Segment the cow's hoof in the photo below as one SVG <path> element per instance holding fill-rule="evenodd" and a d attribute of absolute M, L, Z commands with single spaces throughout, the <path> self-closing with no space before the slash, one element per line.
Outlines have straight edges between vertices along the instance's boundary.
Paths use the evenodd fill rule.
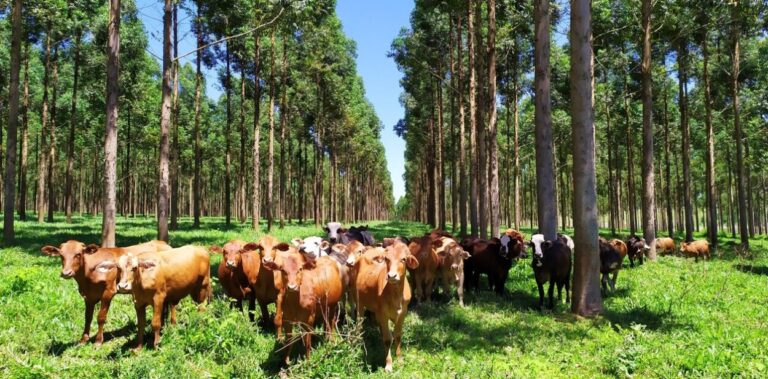
<path fill-rule="evenodd" d="M 87 343 L 89 340 L 90 339 L 88 335 L 83 335 L 81 339 L 80 339 L 78 343 L 79 345 L 83 345 Z"/>

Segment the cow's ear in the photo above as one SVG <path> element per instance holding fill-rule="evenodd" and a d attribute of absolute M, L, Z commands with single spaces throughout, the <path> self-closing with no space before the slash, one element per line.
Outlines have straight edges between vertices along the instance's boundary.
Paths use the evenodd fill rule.
<path fill-rule="evenodd" d="M 433 248 L 438 249 L 436 248 L 442 247 L 443 243 L 442 239 L 438 238 L 439 239 L 433 240 L 431 244 Z"/>
<path fill-rule="evenodd" d="M 327 227 L 323 227 L 323 229 L 326 233 L 330 233 L 330 229 Z"/>
<path fill-rule="evenodd" d="M 406 266 L 410 269 L 416 269 L 419 265 L 419 263 L 417 259 L 413 255 L 409 254 L 407 255 L 406 256 L 406 262 L 405 260 Z"/>
<path fill-rule="evenodd" d="M 345 245 L 341 244 L 336 244 L 332 246 L 332 251 L 337 254 L 343 254 L 344 250 L 346 247 Z"/>
<path fill-rule="evenodd" d="M 223 251 L 221 247 L 217 245 L 211 245 L 208 250 L 212 253 L 216 254 L 220 254 Z"/>
<path fill-rule="evenodd" d="M 241 250 L 242 251 L 255 251 L 260 250 L 263 248 L 257 243 L 252 242 L 245 244 Z"/>
<path fill-rule="evenodd" d="M 45 246 L 41 248 L 41 252 L 46 255 L 51 256 L 60 256 L 60 249 L 56 247 L 52 246 Z"/>
<path fill-rule="evenodd" d="M 469 258 L 470 256 L 470 255 L 467 251 L 463 250 L 461 250 L 460 256 L 465 260 Z"/>
<path fill-rule="evenodd" d="M 328 250 L 330 247 L 330 243 L 327 241 L 322 241 L 320 244 L 320 249 L 323 250 Z"/>
<path fill-rule="evenodd" d="M 303 266 L 304 269 L 309 270 L 316 268 L 316 261 L 313 257 L 312 259 L 308 258 L 307 258 Z"/>
<path fill-rule="evenodd" d="M 291 241 L 291 242 L 295 247 L 299 247 L 303 242 L 304 241 L 300 238 L 293 238 Z"/>
<path fill-rule="evenodd" d="M 98 245 L 94 244 L 90 244 L 86 246 L 83 251 L 86 254 L 92 254 L 96 252 L 100 247 Z"/>
<path fill-rule="evenodd" d="M 138 265 L 139 268 L 144 269 L 151 269 L 156 267 L 156 262 L 152 260 L 139 260 Z"/>
<path fill-rule="evenodd" d="M 276 244 L 275 249 L 282 251 L 289 251 L 291 247 L 290 246 L 289 244 L 285 243 L 281 243 L 277 245 Z"/>

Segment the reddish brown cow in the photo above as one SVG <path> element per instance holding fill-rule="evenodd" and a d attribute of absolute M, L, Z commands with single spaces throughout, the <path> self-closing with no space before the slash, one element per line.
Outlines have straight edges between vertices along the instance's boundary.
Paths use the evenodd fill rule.
<path fill-rule="evenodd" d="M 269 322 L 268 304 L 276 302 L 277 292 L 275 288 L 273 273 L 262 266 L 261 255 L 257 250 L 258 244 L 247 244 L 242 241 L 237 240 L 226 243 L 223 249 L 216 246 L 211 247 L 211 251 L 223 253 L 223 257 L 218 270 L 219 280 L 227 295 L 235 299 L 238 307 L 242 312 L 242 300 L 249 299 L 249 319 L 254 322 L 255 301 L 258 301 L 261 313 L 261 323 Z"/>
<path fill-rule="evenodd" d="M 690 258 L 690 257 L 694 257 L 697 263 L 699 258 L 710 259 L 710 252 L 709 245 L 708 241 L 704 240 L 697 240 L 690 242 L 681 242 L 680 250 L 683 256 Z"/>
<path fill-rule="evenodd" d="M 138 321 L 137 349 L 142 348 L 146 318 L 146 306 L 153 305 L 153 312 L 151 324 L 154 334 L 153 344 L 156 348 L 160 341 L 160 330 L 162 326 L 163 309 L 171 308 L 171 323 L 176 324 L 175 307 L 183 298 L 190 296 L 196 303 L 201 304 L 212 296 L 210 273 L 210 257 L 205 248 L 189 245 L 180 248 L 155 253 L 127 254 L 119 258 L 120 278 L 118 284 L 118 291 L 125 293 L 132 292 Z"/>
<path fill-rule="evenodd" d="M 416 298 L 420 301 L 429 301 L 432 294 L 438 267 L 440 261 L 436 253 L 436 249 L 442 246 L 442 241 L 439 239 L 434 239 L 429 235 L 413 238 L 408 246 L 411 255 L 415 257 L 419 263 L 415 269 L 410 270 L 411 272 L 414 284 L 414 293 Z"/>
<path fill-rule="evenodd" d="M 613 239 L 609 241 L 609 244 L 612 245 L 615 250 L 619 253 L 622 260 L 627 256 L 628 252 L 628 248 L 625 242 L 619 239 Z"/>
<path fill-rule="evenodd" d="M 670 254 L 668 253 L 675 254 L 675 243 L 673 239 L 668 237 L 661 238 L 656 238 L 656 248 L 658 254 Z"/>
<path fill-rule="evenodd" d="M 329 336 L 333 336 L 337 322 L 338 312 L 338 306 L 342 293 L 342 283 L 337 263 L 334 259 L 326 256 L 315 259 L 310 258 L 302 254 L 293 251 L 280 253 L 276 260 L 265 263 L 265 267 L 274 271 L 276 276 L 280 276 L 285 286 L 285 293 L 282 300 L 283 322 L 283 330 L 288 338 L 288 345 L 285 355 L 285 364 L 289 363 L 290 355 L 293 345 L 292 337 L 294 324 L 298 324 L 303 331 L 303 339 L 306 350 L 306 358 L 310 358 L 312 330 L 318 313 L 324 322 L 325 329 Z"/>
<path fill-rule="evenodd" d="M 401 356 L 402 329 L 411 297 L 411 290 L 406 275 L 406 268 L 415 269 L 419 264 L 418 260 L 410 254 L 408 247 L 400 242 L 386 248 L 377 247 L 367 250 L 357 262 L 358 270 L 356 285 L 358 314 L 362 315 L 365 308 L 374 313 L 379 324 L 386 353 L 386 362 L 385 371 L 392 372 L 392 360 L 391 351 L 394 347 L 397 356 Z M 390 322 L 394 322 L 394 339 L 389 327 Z"/>
<path fill-rule="evenodd" d="M 103 341 L 103 329 L 112 299 L 116 293 L 117 263 L 120 256 L 127 253 L 153 252 L 172 249 L 166 242 L 156 240 L 136 245 L 120 248 L 101 248 L 94 244 L 86 245 L 73 239 L 60 245 L 60 247 L 46 246 L 40 250 L 45 254 L 51 256 L 59 256 L 62 261 L 61 277 L 65 279 L 74 278 L 77 283 L 79 292 L 85 303 L 85 324 L 83 334 L 79 342 L 84 345 L 89 339 L 89 333 L 95 307 L 97 303 L 101 302 L 97 319 L 98 327 L 95 344 L 100 345 Z"/>
<path fill-rule="evenodd" d="M 283 286 L 282 277 L 270 270 L 266 270 L 264 276 L 260 275 L 256 288 L 256 297 L 262 307 L 262 312 L 264 312 L 267 304 L 274 302 L 276 307 L 274 322 L 278 338 L 282 340 L 282 300 L 285 292 Z M 270 236 L 264 236 L 255 244 L 250 244 L 246 245 L 246 249 L 256 249 L 261 253 L 262 261 L 262 267 L 269 262 L 275 262 L 278 257 L 279 253 L 297 250 L 288 244 L 279 242 L 277 238 Z"/>
<path fill-rule="evenodd" d="M 464 261 L 469 258 L 469 253 L 464 250 L 454 239 L 446 237 L 441 237 L 442 246 L 438 248 L 436 252 L 440 260 L 438 271 L 438 276 L 441 280 L 444 294 L 450 296 L 451 283 L 456 286 L 460 306 L 464 307 L 463 295 L 464 291 Z"/>

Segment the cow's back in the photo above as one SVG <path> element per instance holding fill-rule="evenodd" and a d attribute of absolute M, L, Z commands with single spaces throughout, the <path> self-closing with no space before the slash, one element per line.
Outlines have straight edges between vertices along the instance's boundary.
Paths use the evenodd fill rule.
<path fill-rule="evenodd" d="M 208 284 L 210 272 L 210 257 L 208 252 L 203 248 L 198 246 L 188 245 L 180 248 L 164 251 L 157 253 L 163 261 L 162 273 L 157 273 L 164 277 L 169 302 L 176 302 L 203 286 Z"/>

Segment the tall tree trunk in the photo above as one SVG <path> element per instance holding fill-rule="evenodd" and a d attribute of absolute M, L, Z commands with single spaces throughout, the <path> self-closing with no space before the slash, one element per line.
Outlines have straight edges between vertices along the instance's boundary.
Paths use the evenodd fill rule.
<path fill-rule="evenodd" d="M 643 38 L 642 69 L 642 84 L 643 90 L 642 94 L 643 108 L 643 160 L 642 164 L 643 190 L 642 204 L 643 208 L 643 231 L 644 239 L 651 248 L 648 254 L 649 260 L 656 260 L 655 235 L 656 214 L 655 191 L 654 145 L 653 110 L 651 52 L 651 19 L 652 7 L 651 0 L 642 0 L 642 9 Z"/>
<path fill-rule="evenodd" d="M 714 133 L 712 121 L 712 100 L 711 96 L 709 72 L 708 34 L 707 30 L 708 18 L 705 11 L 703 12 L 706 20 L 703 29 L 702 47 L 703 63 L 703 79 L 705 98 L 705 119 L 707 138 L 706 179 L 705 189 L 707 196 L 707 208 L 708 220 L 707 227 L 708 239 L 713 249 L 717 250 L 718 238 L 718 216 L 717 212 L 715 166 L 714 139 Z"/>
<path fill-rule="evenodd" d="M 486 101 L 488 101 L 482 79 L 476 82 L 477 88 L 475 92 L 477 108 L 475 126 L 477 130 L 475 134 L 476 141 L 477 163 L 478 168 L 476 178 L 478 189 L 478 211 L 479 233 L 480 237 L 484 239 L 488 237 L 488 206 L 489 193 L 488 180 L 489 176 L 488 163 L 488 152 L 486 126 Z M 475 49 L 473 53 L 475 56 L 474 65 L 476 73 L 476 77 L 483 78 L 484 70 L 484 60 L 486 52 L 483 47 L 482 28 L 483 24 L 481 11 L 482 7 L 482 1 L 475 1 Z"/>
<path fill-rule="evenodd" d="M 22 127 L 20 153 L 19 186 L 19 200 L 18 209 L 19 219 L 23 221 L 27 220 L 26 210 L 27 204 L 27 190 L 28 152 L 29 118 L 28 116 L 29 104 L 29 42 L 25 42 L 24 65 L 24 81 L 23 100 L 21 108 Z M 9 135 L 12 135 L 9 122 Z M 9 118 L 11 109 L 9 103 Z"/>
<path fill-rule="evenodd" d="M 110 0 L 107 53 L 108 57 L 107 66 L 106 133 L 104 145 L 105 162 L 103 203 L 102 242 L 102 247 L 115 247 L 116 189 L 116 169 L 119 85 L 119 54 L 120 42 L 119 38 L 120 16 L 120 0 Z M 170 0 L 166 0 L 166 5 L 170 4 Z"/>
<path fill-rule="evenodd" d="M 195 91 L 194 120 L 194 154 L 195 158 L 194 171 L 193 208 L 193 228 L 200 228 L 201 209 L 202 163 L 201 140 L 200 122 L 201 114 L 201 97 L 202 75 L 201 69 L 202 57 L 203 37 L 199 18 L 198 14 L 198 26 L 195 31 L 197 48 L 196 59 Z"/>
<path fill-rule="evenodd" d="M 274 216 L 273 189 L 274 161 L 274 131 L 275 127 L 274 112 L 276 91 L 275 86 L 275 66 L 276 62 L 275 53 L 276 46 L 275 39 L 275 32 L 273 29 L 271 36 L 271 67 L 269 81 L 270 88 L 269 95 L 269 108 L 268 112 L 269 118 L 268 157 L 268 170 L 267 177 L 266 202 L 267 232 L 271 231 Z"/>
<path fill-rule="evenodd" d="M 520 195 L 521 189 L 521 173 L 519 147 L 519 107 L 518 103 L 519 89 L 519 60 L 520 62 L 517 39 L 515 39 L 514 49 L 513 72 L 513 107 L 514 129 L 514 215 L 514 227 L 519 230 L 522 226 L 522 207 Z"/>
<path fill-rule="evenodd" d="M 50 106 L 50 117 L 48 130 L 49 134 L 48 160 L 47 187 L 47 222 L 54 222 L 54 217 L 56 189 L 55 185 L 56 181 L 55 175 L 56 173 L 56 149 L 57 139 L 56 139 L 58 90 L 59 84 L 59 79 L 58 70 L 59 66 L 58 59 L 58 43 L 54 47 L 52 62 L 52 81 L 51 85 L 52 91 L 52 100 Z"/>
<path fill-rule="evenodd" d="M 687 100 L 687 41 L 681 41 L 678 48 L 679 86 L 679 106 L 681 118 L 680 123 L 682 139 L 683 194 L 685 230 L 685 241 L 693 241 L 693 218 L 691 194 L 690 150 L 690 132 L 688 123 Z"/>
<path fill-rule="evenodd" d="M 443 110 L 443 101 L 442 80 L 438 80 L 436 88 L 437 94 L 437 150 L 436 154 L 437 160 L 436 166 L 437 178 L 436 182 L 438 199 L 437 203 L 438 217 L 438 225 L 440 229 L 446 230 L 445 181 L 444 129 Z M 438 64 L 439 72 L 443 73 L 442 66 Z"/>
<path fill-rule="evenodd" d="M 452 89 L 450 93 L 451 125 L 451 169 L 450 173 L 451 177 L 451 229 L 454 234 L 459 224 L 459 211 L 458 207 L 459 195 L 459 175 L 457 163 L 458 157 L 458 144 L 460 140 L 460 136 L 456 134 L 457 111 L 456 102 L 457 91 L 456 70 L 457 60 L 454 59 L 454 52 L 458 42 L 454 32 L 456 28 L 454 15 L 450 15 L 449 20 L 449 37 L 450 41 L 449 50 L 450 88 Z"/>
<path fill-rule="evenodd" d="M 481 175 L 485 172 L 480 170 L 478 159 L 477 132 L 476 78 L 476 71 L 475 62 L 476 58 L 475 43 L 475 31 L 474 0 L 468 0 L 468 24 L 467 31 L 468 45 L 467 49 L 468 53 L 468 64 L 470 73 L 469 80 L 469 124 L 470 156 L 470 164 L 471 168 L 470 177 L 470 214 L 471 236 L 478 236 L 478 175 Z"/>
<path fill-rule="evenodd" d="M 534 82 L 535 96 L 535 138 L 538 222 L 539 231 L 548 240 L 555 240 L 558 226 L 557 214 L 556 181 L 554 169 L 554 158 L 551 119 L 550 76 L 550 23 L 549 0 L 534 0 L 535 47 L 534 52 L 535 76 Z"/>
<path fill-rule="evenodd" d="M 8 125 L 8 138 L 6 146 L 6 157 L 4 197 L 4 222 L 3 237 L 5 246 L 12 244 L 15 237 L 14 226 L 15 187 L 13 184 L 15 179 L 17 131 L 19 108 L 19 81 L 21 50 L 21 36 L 23 32 L 21 22 L 22 0 L 14 0 L 11 17 L 12 29 L 10 59 L 10 78 L 8 94 L 9 98 Z"/>
<path fill-rule="evenodd" d="M 252 152 L 253 172 L 253 185 L 251 206 L 252 220 L 252 229 L 258 229 L 260 210 L 260 177 L 259 173 L 260 169 L 260 108 L 261 96 L 260 73 L 260 39 L 258 34 L 254 30 L 254 65 L 253 69 L 254 79 L 254 92 L 253 105 L 254 109 L 253 126 L 253 148 Z"/>
<path fill-rule="evenodd" d="M 282 37 L 282 45 L 281 84 L 280 115 L 280 173 L 279 196 L 279 226 L 281 229 L 285 227 L 286 203 L 286 162 L 289 161 L 285 159 L 286 132 L 288 117 L 287 92 L 288 66 L 287 38 L 284 34 Z"/>
<path fill-rule="evenodd" d="M 37 219 L 41 224 L 44 220 L 45 208 L 46 206 L 45 195 L 47 168 L 47 158 L 43 158 L 46 145 L 46 133 L 49 122 L 49 77 L 51 69 L 51 36 L 52 30 L 51 23 L 48 22 L 46 33 L 45 52 L 45 63 L 43 81 L 43 94 L 41 116 L 41 124 L 40 141 L 38 145 L 38 177 L 37 182 L 36 205 Z"/>
<path fill-rule="evenodd" d="M 673 201 L 671 187 L 672 183 L 671 176 L 670 153 L 670 137 L 669 130 L 668 107 L 668 93 L 666 81 L 666 76 L 665 74 L 664 87 L 664 130 L 665 142 L 664 140 L 665 148 L 665 178 L 666 186 L 665 190 L 667 223 L 667 229 L 669 237 L 673 239 L 674 233 L 673 206 Z"/>
<path fill-rule="evenodd" d="M 496 26 L 496 14 L 495 10 L 496 4 L 495 0 L 488 0 L 487 4 L 488 22 L 488 41 L 487 46 L 488 64 L 488 108 L 489 118 L 488 127 L 489 155 L 490 175 L 489 180 L 490 196 L 489 219 L 490 217 L 491 236 L 494 237 L 498 235 L 500 226 L 499 189 L 498 157 L 497 126 L 496 87 L 496 56 L 495 52 Z"/>
<path fill-rule="evenodd" d="M 238 208 L 237 213 L 239 222 L 244 224 L 247 220 L 247 214 L 246 195 L 247 189 L 245 183 L 247 179 L 246 166 L 246 146 L 247 134 L 245 125 L 246 115 L 245 105 L 246 89 L 245 65 L 241 65 L 240 84 L 240 117 L 239 122 L 240 140 L 239 159 L 237 184 L 238 188 L 237 192 L 238 196 Z"/>
<path fill-rule="evenodd" d="M 637 225 L 635 194 L 636 194 L 635 185 L 634 160 L 633 147 L 634 134 L 630 122 L 630 113 L 629 92 L 627 80 L 628 73 L 623 74 L 624 91 L 623 100 L 624 98 L 626 142 L 627 156 L 627 178 L 628 190 L 627 195 L 629 215 L 629 222 L 630 234 L 634 235 L 636 233 Z"/>
<path fill-rule="evenodd" d="M 571 55 L 571 104 L 573 143 L 573 184 L 574 188 L 573 209 L 575 254 L 573 286 L 572 312 L 582 316 L 594 316 L 602 312 L 602 300 L 600 290 L 600 265 L 598 239 L 597 204 L 595 161 L 595 136 L 593 106 L 594 88 L 591 18 L 591 0 L 571 0 L 571 29 L 570 33 Z"/>
<path fill-rule="evenodd" d="M 169 238 L 168 229 L 169 203 L 170 190 L 169 185 L 169 135 L 171 112 L 171 99 L 172 63 L 171 50 L 172 0 L 165 0 L 163 38 L 163 65 L 162 88 L 162 99 L 160 123 L 160 132 L 158 194 L 157 212 L 158 224 L 158 239 L 164 241 L 168 242 Z"/>
<path fill-rule="evenodd" d="M 232 93 L 231 78 L 231 52 L 229 46 L 229 42 L 225 42 L 225 59 L 226 63 L 225 80 L 226 110 L 225 141 L 225 158 L 224 205 L 225 221 L 226 225 L 230 225 L 231 221 L 231 130 L 232 118 L 231 101 Z"/>
<path fill-rule="evenodd" d="M 178 93 L 179 87 L 179 62 L 175 60 L 172 65 L 173 75 L 172 115 L 172 151 L 170 168 L 171 192 L 170 230 L 178 230 L 179 200 L 179 169 L 181 165 L 180 159 L 179 132 L 179 97 Z M 174 2 L 172 15 L 173 21 L 173 55 L 174 59 L 178 58 L 178 2 Z"/>
<path fill-rule="evenodd" d="M 73 179 L 74 151 L 75 147 L 75 132 L 77 120 L 77 95 L 79 79 L 81 31 L 76 31 L 73 56 L 73 81 L 71 105 L 70 118 L 70 123 L 67 158 L 67 162 L 65 182 L 65 205 L 66 223 L 72 223 L 72 207 L 73 197 L 72 193 Z"/>
<path fill-rule="evenodd" d="M 466 163 L 465 126 L 464 87 L 463 75 L 462 38 L 462 28 L 461 13 L 457 17 L 456 37 L 458 41 L 456 45 L 457 53 L 457 79 L 458 95 L 459 121 L 458 143 L 459 155 L 459 215 L 460 231 L 459 233 L 462 237 L 467 235 L 467 179 L 468 179 Z"/>

